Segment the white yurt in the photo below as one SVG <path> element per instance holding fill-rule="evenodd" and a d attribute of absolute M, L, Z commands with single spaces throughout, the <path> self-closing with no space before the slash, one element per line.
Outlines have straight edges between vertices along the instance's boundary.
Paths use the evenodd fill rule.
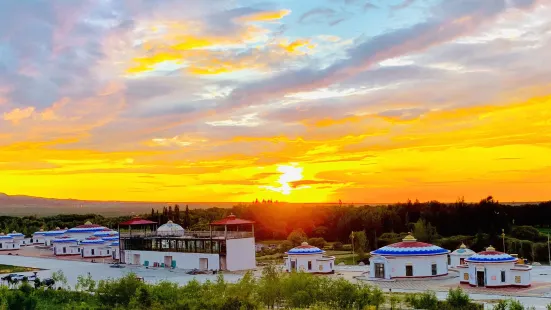
<path fill-rule="evenodd" d="M 52 240 L 62 237 L 65 234 L 66 230 L 56 227 L 55 230 L 49 231 L 44 232 L 43 236 L 44 238 L 44 244 L 47 246 L 51 246 L 52 244 Z"/>
<path fill-rule="evenodd" d="M 102 239 L 95 237 L 90 237 L 80 241 L 81 252 L 81 256 L 84 258 L 107 257 L 112 257 L 112 252 L 109 246 L 107 246 L 107 242 Z"/>
<path fill-rule="evenodd" d="M 21 233 L 19 233 L 15 231 L 12 232 L 7 235 L 13 237 L 15 242 L 17 242 L 22 246 L 26 245 L 25 235 Z"/>
<path fill-rule="evenodd" d="M 523 287 L 527 287 L 531 285 L 531 276 L 530 272 L 533 267 L 518 262 L 518 259 L 508 254 L 497 251 L 491 246 L 484 251 L 473 255 L 465 259 L 467 263 L 468 273 L 468 279 L 461 278 L 462 283 L 467 281 L 471 286 L 486 287 L 506 287 L 510 286 Z"/>
<path fill-rule="evenodd" d="M 334 273 L 334 267 L 335 257 L 331 256 L 324 256 L 325 251 L 322 250 L 317 247 L 309 245 L 307 242 L 303 242 L 300 246 L 294 248 L 285 253 L 289 256 L 284 258 L 287 272 L 298 271 L 309 273 Z"/>
<path fill-rule="evenodd" d="M 17 250 L 21 247 L 19 242 L 14 240 L 14 238 L 8 235 L 3 234 L 5 233 L 0 233 L 0 251 L 4 251 Z"/>
<path fill-rule="evenodd" d="M 183 236 L 185 231 L 183 227 L 169 220 L 168 222 L 160 226 L 157 230 L 157 235 L 166 236 Z"/>
<path fill-rule="evenodd" d="M 438 277 L 443 276 L 448 274 L 448 258 L 447 256 L 450 251 L 434 245 L 422 242 L 418 242 L 411 233 L 400 242 L 383 247 L 371 252 L 370 265 L 370 278 L 378 279 L 413 278 Z"/>
<path fill-rule="evenodd" d="M 76 238 L 78 241 L 83 240 L 94 235 L 94 233 L 101 231 L 103 231 L 107 228 L 100 225 L 94 224 L 89 221 L 87 221 L 84 225 L 80 225 L 73 228 L 71 228 L 66 231 L 66 235 L 70 237 Z"/>
<path fill-rule="evenodd" d="M 477 253 L 467 248 L 467 246 L 463 243 L 462 243 L 459 248 L 454 251 L 450 254 L 450 266 L 455 267 L 462 265 L 465 265 L 465 259 Z"/>
<path fill-rule="evenodd" d="M 80 248 L 78 244 L 78 239 L 72 238 L 66 236 L 62 236 L 62 237 L 51 240 L 52 245 L 53 249 L 54 255 L 59 256 L 76 255 L 80 255 Z"/>

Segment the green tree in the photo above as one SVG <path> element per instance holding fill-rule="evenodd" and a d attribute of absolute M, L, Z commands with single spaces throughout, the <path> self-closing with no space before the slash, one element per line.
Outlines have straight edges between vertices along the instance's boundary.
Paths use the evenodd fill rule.
<path fill-rule="evenodd" d="M 322 238 L 309 238 L 307 242 L 308 242 L 309 245 L 315 246 L 322 249 L 325 247 L 326 243 L 326 241 Z"/>
<path fill-rule="evenodd" d="M 416 239 L 420 241 L 425 242 L 433 243 L 435 240 L 437 236 L 437 232 L 435 227 L 434 227 L 428 222 L 423 219 L 420 219 L 414 224 L 413 229 L 413 234 Z"/>
<path fill-rule="evenodd" d="M 468 294 L 463 291 L 459 286 L 458 288 L 454 289 L 450 289 L 447 296 L 446 302 L 450 305 L 455 308 L 462 309 L 460 308 L 467 307 L 471 302 L 471 301 Z"/>
<path fill-rule="evenodd" d="M 68 282 L 66 277 L 62 271 L 60 270 L 53 272 L 51 278 L 55 283 L 56 286 L 57 284 L 57 287 L 67 289 L 68 287 Z"/>
<path fill-rule="evenodd" d="M 295 229 L 288 235 L 287 240 L 291 242 L 294 247 L 298 246 L 303 242 L 307 241 L 308 237 L 305 232 L 301 229 Z"/>
<path fill-rule="evenodd" d="M 358 232 L 353 232 L 353 236 L 354 236 L 353 240 L 354 244 L 354 249 L 355 253 L 357 253 L 360 259 L 363 259 L 365 255 L 365 252 L 367 244 L 367 237 L 365 233 L 365 231 L 356 231 Z"/>
<path fill-rule="evenodd" d="M 96 285 L 96 283 L 92 278 L 90 274 L 86 275 L 88 276 L 79 275 L 77 278 L 77 283 L 75 287 L 76 291 L 94 292 Z"/>

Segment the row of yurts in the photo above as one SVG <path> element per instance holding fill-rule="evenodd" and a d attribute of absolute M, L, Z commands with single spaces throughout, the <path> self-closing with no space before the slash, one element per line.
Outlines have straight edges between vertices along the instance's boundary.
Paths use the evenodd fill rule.
<path fill-rule="evenodd" d="M 373 280 L 386 280 L 416 278 L 432 278 L 451 277 L 449 270 L 459 274 L 460 282 L 479 287 L 506 287 L 511 286 L 526 287 L 531 285 L 531 266 L 525 264 L 524 261 L 502 252 L 497 251 L 491 245 L 484 251 L 477 253 L 469 249 L 463 244 L 456 250 L 452 252 L 435 245 L 417 241 L 410 233 L 400 242 L 385 246 L 370 253 L 369 277 Z M 325 251 L 305 243 L 288 251 L 285 260 L 286 271 L 300 271 L 314 273 L 333 273 L 335 257 L 325 255 Z"/>
<path fill-rule="evenodd" d="M 86 258 L 101 257 L 111 257 L 114 259 L 119 259 L 119 239 L 118 232 L 103 226 L 92 223 L 88 221 L 84 225 L 80 225 L 73 228 L 60 229 L 59 227 L 50 231 L 45 231 L 42 229 L 32 234 L 32 238 L 26 238 L 24 234 L 15 231 L 8 234 L 0 234 L 0 251 L 9 251 L 18 250 L 23 246 L 40 246 L 51 247 L 55 256 L 75 255 L 79 255 Z M 159 227 L 156 232 L 161 233 L 167 229 L 167 233 L 174 234 L 174 227 L 180 225 L 173 225 L 170 220 L 169 222 Z"/>

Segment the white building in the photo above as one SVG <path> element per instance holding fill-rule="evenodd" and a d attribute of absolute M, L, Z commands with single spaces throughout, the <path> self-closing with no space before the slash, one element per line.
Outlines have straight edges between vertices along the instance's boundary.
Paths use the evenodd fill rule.
<path fill-rule="evenodd" d="M 14 241 L 19 243 L 21 247 L 27 245 L 27 239 L 26 239 L 24 234 L 13 231 L 13 232 L 6 235 L 13 237 Z"/>
<path fill-rule="evenodd" d="M 334 267 L 335 257 L 331 256 L 324 256 L 325 251 L 324 251 L 314 246 L 309 245 L 307 242 L 303 242 L 300 246 L 294 248 L 285 253 L 289 256 L 284 258 L 287 272 L 298 271 L 310 273 L 334 273 Z"/>
<path fill-rule="evenodd" d="M 17 240 L 16 242 L 13 237 L 3 234 L 5 233 L 0 233 L 0 251 L 6 251 L 17 250 L 20 248 L 20 244 Z"/>
<path fill-rule="evenodd" d="M 80 225 L 73 228 L 69 229 L 65 232 L 65 235 L 70 237 L 75 238 L 80 241 L 93 236 L 95 234 L 94 233 L 106 230 L 107 228 L 100 225 L 94 224 L 88 221 L 84 225 Z"/>
<path fill-rule="evenodd" d="M 176 224 L 169 220 L 168 222 L 160 226 L 157 230 L 157 235 L 162 236 L 184 236 L 185 232 L 184 228 L 178 224 Z"/>
<path fill-rule="evenodd" d="M 449 251 L 440 247 L 430 244 L 419 242 L 410 234 L 400 242 L 383 247 L 371 252 L 370 265 L 370 273 L 369 277 L 373 279 L 418 278 L 425 278 L 443 276 L 448 274 L 448 256 Z"/>
<path fill-rule="evenodd" d="M 41 228 L 40 230 L 34 233 L 31 239 L 31 243 L 35 245 L 40 245 L 44 244 L 44 230 Z"/>
<path fill-rule="evenodd" d="M 49 246 L 53 245 L 52 244 L 52 240 L 62 237 L 65 234 L 66 230 L 63 230 L 58 227 L 56 227 L 55 230 L 49 231 L 44 232 L 43 235 L 44 241 L 44 245 Z"/>
<path fill-rule="evenodd" d="M 80 241 L 81 255 L 84 259 L 85 258 L 112 257 L 112 252 L 111 247 L 107 246 L 106 241 L 95 237 L 91 237 Z"/>
<path fill-rule="evenodd" d="M 451 253 L 450 254 L 450 265 L 451 267 L 455 267 L 466 264 L 465 263 L 465 259 L 472 256 L 472 255 L 476 254 L 475 252 L 467 248 L 465 244 L 463 242 L 460 247 Z"/>
<path fill-rule="evenodd" d="M 149 232 L 140 232 L 135 227 L 129 233 L 120 236 L 121 261 L 128 264 L 152 266 L 161 266 L 185 269 L 218 270 L 227 270 L 231 271 L 252 269 L 256 268 L 254 232 L 254 222 L 237 218 L 232 214 L 224 219 L 212 222 L 209 231 L 183 231 L 179 229 L 166 231 L 160 227 L 161 231 Z M 136 218 L 118 225 L 132 227 L 148 225 L 154 225 L 158 223 Z M 138 236 L 145 236 L 149 238 L 139 238 Z M 223 228 L 223 230 L 216 230 L 216 228 Z"/>
<path fill-rule="evenodd" d="M 506 287 L 510 286 L 519 287 L 527 287 L 531 285 L 531 276 L 530 272 L 532 268 L 531 266 L 517 263 L 517 258 L 505 253 L 497 251 L 491 246 L 484 251 L 471 256 L 464 260 L 468 265 L 462 265 L 460 269 L 467 269 L 469 273 L 461 272 L 461 282 L 468 282 L 470 286 L 489 287 Z"/>
<path fill-rule="evenodd" d="M 81 249 L 78 244 L 78 240 L 74 238 L 64 236 L 62 237 L 51 240 L 54 255 L 58 256 L 79 255 L 81 254 Z"/>

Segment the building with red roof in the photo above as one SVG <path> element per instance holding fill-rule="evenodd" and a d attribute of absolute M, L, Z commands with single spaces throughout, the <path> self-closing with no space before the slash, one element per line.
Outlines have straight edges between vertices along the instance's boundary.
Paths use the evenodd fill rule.
<path fill-rule="evenodd" d="M 473 255 L 465 259 L 465 264 L 461 265 L 459 269 L 468 270 L 468 272 L 462 272 L 463 275 L 462 282 L 468 282 L 470 286 L 486 287 L 490 288 L 515 286 L 518 287 L 527 287 L 531 285 L 531 271 L 532 267 L 521 262 L 516 258 L 511 255 L 501 252 L 490 246 L 486 250 Z"/>
<path fill-rule="evenodd" d="M 383 247 L 371 252 L 370 265 L 370 273 L 369 277 L 373 279 L 417 278 L 426 278 L 444 276 L 448 274 L 448 254 L 450 251 L 434 245 L 417 241 L 411 233 L 400 242 Z"/>
<path fill-rule="evenodd" d="M 146 228 L 142 230 L 130 229 L 126 232 L 120 232 L 120 259 L 122 263 L 137 265 L 156 266 L 171 268 L 211 270 L 225 270 L 232 271 L 253 269 L 256 267 L 254 229 L 254 221 L 237 218 L 235 215 L 231 214 L 225 218 L 211 222 L 208 231 L 193 231 L 185 230 L 179 225 L 170 221 L 160 226 L 155 230 Z M 122 223 L 118 226 L 157 226 L 155 222 L 146 223 L 141 219 L 135 219 Z"/>

